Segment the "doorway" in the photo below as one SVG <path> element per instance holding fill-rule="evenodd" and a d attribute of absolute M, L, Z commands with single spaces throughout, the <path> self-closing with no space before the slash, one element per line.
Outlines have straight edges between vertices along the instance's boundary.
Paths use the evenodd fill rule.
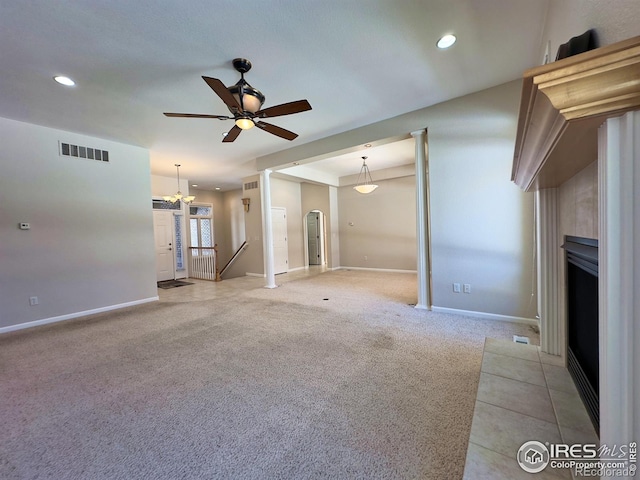
<path fill-rule="evenodd" d="M 288 253 L 287 230 L 286 208 L 280 207 L 272 207 L 272 234 L 274 258 L 274 274 L 286 273 L 288 270 Z"/>
<path fill-rule="evenodd" d="M 157 281 L 170 280 L 187 277 L 187 272 L 185 262 L 183 245 L 184 217 L 181 210 L 172 211 L 170 210 L 153 210 L 154 237 Z"/>
<path fill-rule="evenodd" d="M 154 236 L 155 246 L 156 265 L 157 281 L 162 281 L 175 279 L 175 265 L 173 251 L 174 242 L 173 233 L 173 214 L 169 211 L 153 211 Z"/>
<path fill-rule="evenodd" d="M 325 216 L 321 210 L 312 210 L 305 217 L 305 229 L 307 265 L 312 266 L 324 265 L 326 263 L 325 246 Z"/>

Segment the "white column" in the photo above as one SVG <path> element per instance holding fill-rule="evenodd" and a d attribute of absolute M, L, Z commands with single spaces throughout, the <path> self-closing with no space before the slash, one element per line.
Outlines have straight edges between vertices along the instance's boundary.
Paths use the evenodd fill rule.
<path fill-rule="evenodd" d="M 271 170 L 267 169 L 262 171 L 260 176 L 261 184 L 262 223 L 263 227 L 263 249 L 265 280 L 265 288 L 276 288 L 275 277 L 273 241 L 273 236 L 271 206 L 270 177 Z"/>
<path fill-rule="evenodd" d="M 541 351 L 553 355 L 564 356 L 564 324 L 561 320 L 559 313 L 559 270 L 561 257 L 558 232 L 558 195 L 557 188 L 549 188 L 536 191 L 536 222 L 538 313 L 540 317 L 540 339 Z"/>
<path fill-rule="evenodd" d="M 600 359 L 600 442 L 609 445 L 640 441 L 640 324 L 640 197 L 640 112 L 630 112 L 621 117 L 608 119 L 599 132 L 599 162 L 598 166 L 599 196 L 599 337 Z"/>
<path fill-rule="evenodd" d="M 417 233 L 416 237 L 417 241 L 417 266 L 418 294 L 417 302 L 415 308 L 422 309 L 431 309 L 430 288 L 430 267 L 429 222 L 428 169 L 426 153 L 426 130 L 421 130 L 411 133 L 415 140 L 416 174 L 416 219 Z"/>

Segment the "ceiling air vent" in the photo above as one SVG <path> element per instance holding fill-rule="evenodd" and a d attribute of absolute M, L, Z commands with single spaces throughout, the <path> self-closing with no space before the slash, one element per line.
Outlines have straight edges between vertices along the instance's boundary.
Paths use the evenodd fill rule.
<path fill-rule="evenodd" d="M 108 151 L 90 147 L 76 145 L 67 143 L 59 142 L 59 149 L 60 155 L 74 157 L 83 158 L 105 162 L 109 162 L 109 153 Z"/>
<path fill-rule="evenodd" d="M 258 181 L 253 181 L 244 184 L 244 188 L 245 192 L 246 190 L 257 189 L 258 187 Z"/>

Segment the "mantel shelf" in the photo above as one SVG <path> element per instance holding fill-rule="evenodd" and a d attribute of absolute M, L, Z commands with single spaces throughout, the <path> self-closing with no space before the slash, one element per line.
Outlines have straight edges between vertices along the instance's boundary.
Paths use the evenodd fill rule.
<path fill-rule="evenodd" d="M 528 70 L 524 74 L 512 175 L 512 180 L 525 191 L 559 186 L 592 162 L 597 159 L 597 129 L 608 118 L 618 116 L 627 111 L 640 109 L 640 36 Z"/>

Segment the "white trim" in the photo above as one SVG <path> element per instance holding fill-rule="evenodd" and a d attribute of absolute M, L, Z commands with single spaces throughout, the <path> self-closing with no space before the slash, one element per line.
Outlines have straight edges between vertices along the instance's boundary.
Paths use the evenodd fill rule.
<path fill-rule="evenodd" d="M 337 267 L 330 270 L 348 270 L 371 271 L 380 272 L 395 273 L 410 273 L 415 274 L 418 272 L 415 270 L 408 270 L 392 269 L 372 268 L 358 267 L 340 266 L 342 267 Z"/>
<path fill-rule="evenodd" d="M 638 440 L 640 433 L 640 382 L 638 378 L 638 365 L 640 361 L 640 330 L 636 322 L 640 315 L 640 303 L 637 299 L 637 293 L 640 282 L 640 246 L 640 211 L 637 207 L 637 193 L 640 186 L 640 170 L 637 165 L 637 159 L 640 153 L 640 110 L 614 118 L 609 118 L 599 132 L 598 144 L 599 150 L 598 164 L 599 226 L 599 303 L 600 439 L 603 445 L 622 444 Z"/>
<path fill-rule="evenodd" d="M 39 326 L 95 314 L 106 312 L 119 309 L 151 302 L 160 300 L 158 296 L 138 300 L 89 310 L 53 317 L 4 327 L 0 327 L 0 334 Z"/>
<path fill-rule="evenodd" d="M 558 188 L 550 188 L 546 189 L 539 189 L 536 193 L 536 238 L 538 313 L 540 317 L 540 343 L 542 351 L 551 355 L 566 357 L 566 342 L 565 335 L 566 321 L 559 305 L 559 288 L 564 294 L 564 289 L 558 278 L 561 258 L 560 241 L 558 223 Z"/>
<path fill-rule="evenodd" d="M 257 273 L 246 272 L 245 275 L 247 276 L 254 277 L 265 278 L 266 276 L 265 274 L 261 274 Z"/>
<path fill-rule="evenodd" d="M 272 215 L 271 190 L 270 178 L 271 170 L 266 169 L 260 173 L 261 200 L 262 210 L 263 258 L 264 278 L 266 278 L 265 287 L 270 288 L 276 288 L 275 276 L 273 238 Z"/>
<path fill-rule="evenodd" d="M 504 315 L 484 312 L 471 311 L 456 309 L 445 307 L 432 306 L 432 312 L 445 313 L 467 316 L 484 319 L 524 324 L 538 327 L 539 325 L 538 320 L 528 318 Z"/>
<path fill-rule="evenodd" d="M 429 227 L 429 195 L 428 170 L 428 162 L 426 152 L 426 129 L 410 132 L 415 141 L 416 215 L 416 250 L 417 296 L 416 309 L 428 309 L 433 305 L 430 296 L 430 283 L 431 271 Z"/>
<path fill-rule="evenodd" d="M 292 268 L 288 269 L 286 273 L 294 272 L 297 271 L 302 270 L 306 270 L 310 268 L 307 266 L 302 266 L 300 267 Z"/>

